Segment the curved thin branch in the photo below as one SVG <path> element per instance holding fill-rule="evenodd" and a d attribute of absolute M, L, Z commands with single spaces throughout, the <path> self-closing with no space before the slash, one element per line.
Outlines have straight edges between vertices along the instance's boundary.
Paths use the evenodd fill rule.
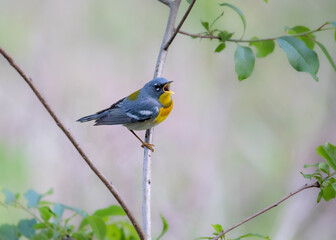
<path fill-rule="evenodd" d="M 185 21 L 194 5 L 196 1 L 197 0 L 193 0 L 189 5 L 189 6 L 186 12 L 182 18 L 176 29 L 175 29 L 173 34 L 170 38 L 166 43 L 167 44 L 165 44 L 163 49 L 167 51 L 172 42 L 178 33 Z"/>
<path fill-rule="evenodd" d="M 284 197 L 278 201 L 260 211 L 245 219 L 231 227 L 223 231 L 215 237 L 211 239 L 213 240 L 217 240 L 222 236 L 229 232 L 245 223 L 262 214 L 270 210 L 286 200 L 291 197 L 304 190 L 311 188 L 319 188 L 320 186 L 318 182 L 314 182 L 316 183 L 310 184 L 311 185 L 306 184 L 300 188 Z"/>
<path fill-rule="evenodd" d="M 25 73 L 5 51 L 0 47 L 0 52 L 3 56 L 9 63 L 19 74 L 25 81 L 29 86 L 42 104 L 51 116 L 57 125 L 62 131 L 66 136 L 75 148 L 91 169 L 104 184 L 112 194 L 118 202 L 123 209 L 133 225 L 139 236 L 141 240 L 145 239 L 143 231 L 130 210 L 118 192 L 116 188 L 103 174 L 94 164 L 89 158 L 79 145 L 75 139 L 60 120 L 40 93 L 34 85 L 31 78 L 26 75 Z"/>
<path fill-rule="evenodd" d="M 247 40 L 239 39 L 235 39 L 231 38 L 226 40 L 226 41 L 231 42 L 241 43 L 258 42 L 274 40 L 279 37 L 270 37 L 272 38 L 254 39 Z M 211 35 L 203 35 L 190 33 L 180 30 L 179 29 L 179 33 L 185 35 L 196 38 L 207 39 L 216 39 L 220 40 L 220 38 L 219 36 Z M 312 33 L 328 30 L 334 29 L 333 27 L 327 28 L 323 28 L 328 24 L 324 24 L 318 28 L 317 29 L 301 33 L 289 35 L 290 36 L 295 37 L 299 37 L 308 35 Z"/>

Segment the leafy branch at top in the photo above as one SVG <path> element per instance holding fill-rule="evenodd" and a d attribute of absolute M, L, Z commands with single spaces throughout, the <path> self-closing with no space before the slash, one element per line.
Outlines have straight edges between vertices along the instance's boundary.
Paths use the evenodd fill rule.
<path fill-rule="evenodd" d="M 315 44 L 319 46 L 333 68 L 336 72 L 336 65 L 331 56 L 324 45 L 316 39 L 315 33 L 322 31 L 335 29 L 335 42 L 336 40 L 336 22 L 327 22 L 316 29 L 312 30 L 304 26 L 297 26 L 290 28 L 286 27 L 286 35 L 275 37 L 261 39 L 257 37 L 253 37 L 249 39 L 243 39 L 246 29 L 247 21 L 242 11 L 233 5 L 227 3 L 223 3 L 219 5 L 223 7 L 228 7 L 235 11 L 239 16 L 243 25 L 243 35 L 238 39 L 232 38 L 235 33 L 217 28 L 215 26 L 219 19 L 223 17 L 224 13 L 223 12 L 211 22 L 207 21 L 201 21 L 201 24 L 206 31 L 196 34 L 189 33 L 180 30 L 179 33 L 195 38 L 206 39 L 215 39 L 219 41 L 219 43 L 214 52 L 220 52 L 224 50 L 227 42 L 234 42 L 238 44 L 237 48 L 234 55 L 235 63 L 235 70 L 238 76 L 238 79 L 241 81 L 249 77 L 253 73 L 255 62 L 255 57 L 260 58 L 266 57 L 274 51 L 275 41 L 286 54 L 290 64 L 297 72 L 307 72 L 318 82 L 318 78 L 316 75 L 319 69 L 319 59 L 317 54 L 314 50 Z M 250 46 L 240 46 L 240 44 L 247 44 Z M 255 53 L 252 51 L 251 46 L 255 48 Z"/>

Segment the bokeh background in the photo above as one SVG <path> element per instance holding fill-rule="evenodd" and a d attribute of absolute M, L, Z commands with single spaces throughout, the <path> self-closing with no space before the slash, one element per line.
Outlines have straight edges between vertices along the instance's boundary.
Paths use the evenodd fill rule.
<path fill-rule="evenodd" d="M 304 164 L 312 164 L 320 160 L 314 151 L 317 146 L 326 142 L 336 143 L 336 93 L 336 74 L 318 48 L 321 66 L 318 74 L 320 82 L 315 82 L 307 73 L 298 73 L 289 65 L 285 53 L 277 46 L 273 54 L 263 59 L 257 59 L 254 72 L 249 79 L 239 83 L 235 74 L 233 56 L 236 45 L 231 42 L 221 54 L 214 54 L 217 41 L 195 40 L 179 34 L 171 46 L 164 70 L 164 77 L 174 81 L 173 86 L 175 104 L 173 112 L 164 123 L 155 128 L 154 140 L 156 148 L 153 158 L 152 171 L 153 235 L 157 236 L 161 230 L 160 212 L 167 218 L 170 228 L 164 239 L 189 239 L 209 235 L 213 232 L 210 224 L 220 223 L 226 228 L 274 202 L 307 182 L 300 174 Z M 138 141 L 125 128 L 114 126 L 93 127 L 91 123 L 79 124 L 74 120 L 104 108 L 142 86 L 151 79 L 168 14 L 167 7 L 154 0 L 131 1 L 113 0 L 48 0 L 0 0 L 0 44 L 32 78 L 51 106 L 95 163 L 116 186 L 139 220 L 141 220 L 142 165 L 143 151 Z M 0 61 L 0 187 L 23 193 L 31 188 L 42 193 L 53 187 L 54 193 L 49 200 L 84 209 L 90 213 L 116 202 L 104 186 L 90 170 L 38 101 L 26 84 L 1 56 Z M 301 193 L 269 212 L 230 233 L 230 238 L 249 232 L 257 232 L 276 240 L 291 239 L 334 239 L 336 232 L 334 226 L 336 219 L 335 201 L 316 203 L 318 189 L 311 189 Z M 247 19 L 246 37 L 266 37 L 283 35 L 285 26 L 305 25 L 313 29 L 328 21 L 336 21 L 336 0 L 313 0 L 281 1 L 241 0 L 231 2 L 244 12 Z M 185 31 L 196 33 L 203 31 L 199 20 L 212 20 L 224 10 L 218 6 L 219 1 L 199 0 L 183 27 Z M 217 26 L 235 32 L 238 38 L 243 30 L 238 16 L 231 9 L 225 9 L 225 14 Z M 336 59 L 336 48 L 333 31 L 317 33 L 319 39 Z M 16 223 L 23 213 L 0 207 L 0 223 Z M 182 2 L 179 17 L 184 13 L 188 3 Z"/>

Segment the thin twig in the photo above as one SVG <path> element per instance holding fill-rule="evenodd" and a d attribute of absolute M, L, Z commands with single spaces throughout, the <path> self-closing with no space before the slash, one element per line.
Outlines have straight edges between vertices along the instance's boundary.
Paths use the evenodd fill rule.
<path fill-rule="evenodd" d="M 306 184 L 294 192 L 290 193 L 289 194 L 273 204 L 256 213 L 249 217 L 245 219 L 231 227 L 223 231 L 216 236 L 217 237 L 212 238 L 212 240 L 217 240 L 222 236 L 229 232 L 245 223 L 262 214 L 270 210 L 286 200 L 291 197 L 304 190 L 311 188 L 319 188 L 320 186 L 318 182 L 314 182 L 316 183 L 310 184 L 311 185 Z"/>
<path fill-rule="evenodd" d="M 29 86 L 42 104 L 51 116 L 57 125 L 67 137 L 81 156 L 89 166 L 91 169 L 104 184 L 112 194 L 121 206 L 130 220 L 138 234 L 140 239 L 144 240 L 144 234 L 140 226 L 131 212 L 126 203 L 122 198 L 118 192 L 116 188 L 103 174 L 94 164 L 85 153 L 71 134 L 60 120 L 56 115 L 47 102 L 42 96 L 33 83 L 31 78 L 26 75 L 25 73 L 5 51 L 0 47 L 0 53 L 6 58 L 9 63 L 19 74 L 25 81 Z"/>
<path fill-rule="evenodd" d="M 160 2 L 168 6 L 169 7 L 171 3 L 171 1 L 169 0 L 157 0 Z"/>
<path fill-rule="evenodd" d="M 164 51 L 165 50 L 167 51 L 172 42 L 178 33 L 182 26 L 188 16 L 196 1 L 197 0 L 193 0 L 189 5 L 189 6 L 186 12 L 182 18 L 180 22 L 175 30 L 173 34 L 170 38 L 166 43 L 164 47 Z"/>
<path fill-rule="evenodd" d="M 247 40 L 239 39 L 235 39 L 231 38 L 226 40 L 226 41 L 231 42 L 236 42 L 236 43 L 240 42 L 244 43 L 255 42 L 270 41 L 275 40 L 279 37 L 270 37 L 272 38 L 253 39 Z M 190 33 L 180 30 L 179 29 L 179 33 L 185 35 L 192 37 L 204 39 L 220 39 L 220 37 L 219 36 L 211 35 L 203 35 Z M 327 25 L 325 24 L 324 24 L 318 28 L 317 29 L 301 33 L 289 35 L 290 36 L 295 37 L 299 37 L 309 35 L 309 34 L 321 31 L 329 30 L 334 29 L 333 27 L 327 28 L 322 28 Z"/>

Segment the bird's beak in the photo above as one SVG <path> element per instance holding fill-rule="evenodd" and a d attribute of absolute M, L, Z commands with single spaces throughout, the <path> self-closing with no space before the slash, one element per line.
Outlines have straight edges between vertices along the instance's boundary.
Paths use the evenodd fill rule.
<path fill-rule="evenodd" d="M 176 94 L 171 90 L 170 89 L 170 84 L 174 81 L 169 81 L 169 82 L 165 84 L 163 88 L 164 92 L 172 94 Z"/>

